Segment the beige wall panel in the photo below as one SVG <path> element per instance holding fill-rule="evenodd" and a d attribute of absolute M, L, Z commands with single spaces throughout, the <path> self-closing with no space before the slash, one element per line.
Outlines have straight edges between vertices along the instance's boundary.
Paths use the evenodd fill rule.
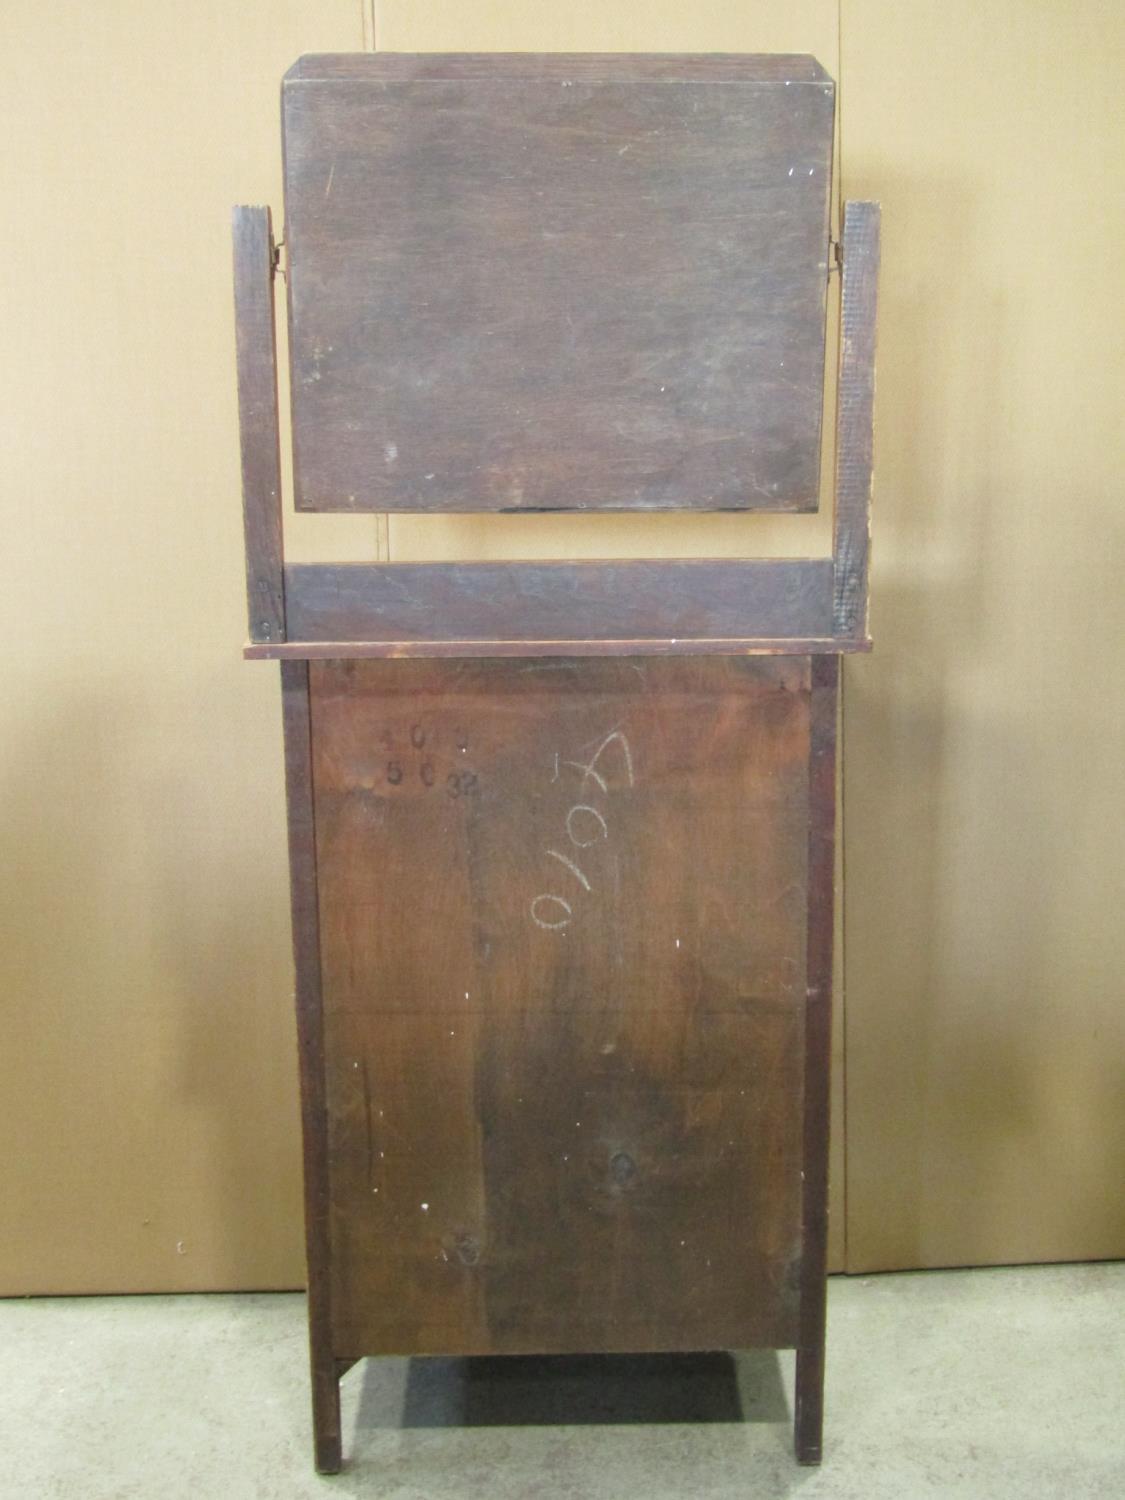
<path fill-rule="evenodd" d="M 0 367 L 5 571 L 0 610 L 5 648 L 0 983 L 4 1043 L 0 1051 L 0 1292 L 295 1286 L 304 1278 L 277 671 L 240 662 L 244 623 L 228 207 L 236 201 L 279 201 L 278 78 L 300 50 L 361 46 L 359 0 L 58 4 L 6 1 L 0 19 L 5 64 L 0 165 L 8 224 L 0 270 L 7 356 Z M 357 534 L 335 531 L 335 550 L 354 551 Z"/>
<path fill-rule="evenodd" d="M 304 1276 L 277 680 L 275 669 L 239 661 L 244 622 L 229 249 L 229 205 L 238 201 L 281 203 L 277 92 L 281 73 L 302 50 L 349 50 L 371 42 L 368 0 L 300 0 L 183 6 L 120 0 L 80 7 L 20 0 L 0 16 L 9 74 L 0 104 L 6 147 L 0 168 L 15 227 L 0 265 L 10 357 L 0 374 L 7 577 L 0 605 L 8 651 L 6 728 L 0 760 L 7 812 L 0 889 L 0 991 L 6 1044 L 0 1056 L 0 1194 L 7 1231 L 0 1241 L 0 1293 L 296 1286 Z M 446 4 L 382 7 L 383 46 L 810 50 L 835 72 L 835 5 L 623 6 Z M 423 538 L 422 555 L 829 550 L 823 523 L 791 516 L 710 537 L 682 530 L 657 539 L 612 527 L 578 548 L 545 534 Z M 299 557 L 365 557 L 381 546 L 372 517 L 288 517 L 287 541 Z"/>
<path fill-rule="evenodd" d="M 743 4 L 715 0 L 689 7 L 667 0 L 576 0 L 567 6 L 544 0 L 434 0 L 423 6 L 409 0 L 375 0 L 377 46 L 394 51 L 504 50 L 519 51 L 654 51 L 811 52 L 838 79 L 837 0 L 766 0 Z M 390 549 L 394 560 L 647 556 L 774 556 L 830 554 L 832 446 L 826 441 L 820 516 L 803 516 L 447 516 L 390 518 Z M 840 927 L 838 922 L 834 1060 L 829 1263 L 834 1270 L 844 1265 L 843 1004 Z M 829 301 L 829 377 L 826 408 L 827 436 L 831 436 L 838 287 L 833 286 Z"/>
<path fill-rule="evenodd" d="M 851 1269 L 1121 1256 L 1125 1251 L 1125 1009 L 1122 1005 L 1125 769 L 1125 517 L 1122 397 L 1125 390 L 1125 314 L 1119 248 L 1125 241 L 1125 11 L 1119 3 L 843 0 L 843 189 L 883 201 L 872 658 L 848 663 L 846 678 L 848 1191 Z"/>
<path fill-rule="evenodd" d="M 363 0 L 72 6 L 22 3 L 4 7 L 3 180 L 13 226 L 0 267 L 9 354 L 0 377 L 7 571 L 0 604 L 7 654 L 0 988 L 3 1011 L 0 1290 L 10 1292 L 294 1285 L 303 1275 L 276 673 L 238 660 L 243 623 L 227 209 L 235 200 L 281 202 L 276 84 L 299 51 L 359 48 L 369 33 Z M 1120 403 L 1125 337 L 1117 261 L 1123 230 L 1125 12 L 1116 4 L 843 2 L 845 190 L 884 201 L 873 658 L 847 664 L 850 1264 L 852 1268 L 1109 1255 L 1125 1252 L 1121 1178 L 1125 847 L 1118 827 L 1125 797 Z M 379 44 L 391 48 L 810 50 L 838 76 L 836 4 L 506 3 L 378 4 Z M 824 525 L 806 518 L 500 518 L 394 522 L 398 557 L 828 551 Z M 288 531 L 298 556 L 362 556 L 376 550 L 372 518 L 300 517 Z M 833 1253 L 842 1256 L 842 1135 L 835 1131 Z"/>

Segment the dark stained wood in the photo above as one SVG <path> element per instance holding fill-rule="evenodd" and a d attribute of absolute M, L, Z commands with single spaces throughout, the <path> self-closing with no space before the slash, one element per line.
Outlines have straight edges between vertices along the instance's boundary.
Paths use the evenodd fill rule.
<path fill-rule="evenodd" d="M 822 656 L 811 658 L 812 701 L 808 772 L 808 822 L 807 907 L 804 1103 L 801 1299 L 795 1394 L 795 1452 L 800 1463 L 814 1464 L 821 1462 L 825 1344 L 832 989 L 833 962 L 836 793 L 836 742 L 838 707 L 839 656 Z"/>
<path fill-rule="evenodd" d="M 816 65 L 728 58 L 545 60 L 476 57 L 462 63 L 375 55 L 358 64 L 306 66 L 283 87 L 296 504 L 307 510 L 814 510 L 818 493 L 834 86 Z"/>
<path fill-rule="evenodd" d="M 249 635 L 252 642 L 277 642 L 285 639 L 280 461 L 271 223 L 269 208 L 242 206 L 233 209 L 234 280 L 238 391 Z"/>
<path fill-rule="evenodd" d="M 242 653 L 247 660 L 304 660 L 398 658 L 493 658 L 582 656 L 609 657 L 784 655 L 806 655 L 812 653 L 860 653 L 872 650 L 870 640 L 839 641 L 834 638 L 791 637 L 774 639 L 750 638 L 697 639 L 687 638 L 653 638 L 641 640 L 549 641 L 522 642 L 518 641 L 356 642 L 343 641 L 303 642 L 245 646 Z"/>
<path fill-rule="evenodd" d="M 868 566 L 873 459 L 873 418 L 875 369 L 876 296 L 879 261 L 880 209 L 878 203 L 854 201 L 845 204 L 842 239 L 843 257 L 840 358 L 838 393 L 835 522 L 834 634 L 846 639 L 867 635 Z"/>
<path fill-rule="evenodd" d="M 692 661 L 320 662 L 310 665 L 331 1196 L 333 1346 L 339 1359 L 366 1353 L 486 1353 L 661 1350 L 797 1344 L 799 1313 L 810 672 L 808 657 Z"/>
<path fill-rule="evenodd" d="M 292 934 L 296 979 L 295 990 L 301 1090 L 308 1298 L 315 1463 L 319 1472 L 333 1473 L 341 1466 L 339 1374 L 331 1339 L 331 1258 L 324 1049 L 308 663 L 284 662 L 281 667 L 291 894 Z"/>
<path fill-rule="evenodd" d="M 823 637 L 831 634 L 832 560 L 586 562 L 296 565 L 286 569 L 288 634 L 296 641 L 434 641 L 446 639 L 524 642 L 532 655 L 535 642 L 546 640 L 601 640 Z"/>
<path fill-rule="evenodd" d="M 303 1118 L 314 1432 L 319 1470 L 341 1467 L 339 1377 L 363 1355 L 635 1352 L 764 1346 L 797 1348 L 795 1447 L 801 1463 L 820 1462 L 823 1413 L 836 724 L 840 652 L 865 650 L 878 205 L 845 206 L 834 557 L 802 560 L 283 565 L 269 211 L 235 210 L 235 258 L 251 657 L 281 657 Z M 386 55 L 302 58 L 283 90 L 296 499 L 301 509 L 815 509 L 819 463 L 833 84 L 809 57 Z"/>

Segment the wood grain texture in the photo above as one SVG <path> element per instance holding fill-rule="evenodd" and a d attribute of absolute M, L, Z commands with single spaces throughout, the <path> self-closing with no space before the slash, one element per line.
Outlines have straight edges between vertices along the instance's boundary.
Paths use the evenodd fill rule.
<path fill-rule="evenodd" d="M 1125 234 L 1124 163 L 1125 6 L 1008 6 L 988 13 L 1006 37 L 1003 67 L 967 42 L 986 15 L 973 0 L 952 0 L 939 9 L 849 0 L 847 146 L 859 183 L 882 190 L 886 229 L 876 412 L 878 659 L 849 677 L 846 698 L 849 1271 L 1125 1258 L 1125 924 L 1122 920 L 1125 784 L 1125 421 L 1125 296 L 1115 247 Z"/>
<path fill-rule="evenodd" d="M 370 642 L 326 641 L 244 646 L 243 655 L 246 660 L 297 660 L 426 658 L 443 659 L 469 658 L 632 657 L 675 657 L 865 653 L 871 650 L 870 640 L 840 642 L 833 638 L 721 638 L 717 639 L 651 638 L 638 640 L 554 641 L 523 641 L 451 640 L 435 642 L 385 641 Z"/>
<path fill-rule="evenodd" d="M 831 633 L 832 564 L 830 559 L 797 560 L 630 562 L 293 565 L 285 571 L 289 633 L 295 640 L 416 641 L 468 640 L 525 642 L 530 655 L 542 640 L 615 641 L 645 639 L 822 637 Z"/>
<path fill-rule="evenodd" d="M 324 1046 L 308 663 L 284 662 L 281 667 L 293 946 L 296 983 L 295 991 L 301 1094 L 308 1302 L 315 1462 L 319 1472 L 336 1472 L 342 1463 L 338 1374 L 331 1337 L 331 1261 Z"/>
<path fill-rule="evenodd" d="M 280 456 L 273 281 L 271 214 L 266 207 L 238 206 L 232 216 L 238 395 L 249 636 L 255 642 L 285 640 Z"/>
<path fill-rule="evenodd" d="M 811 60 L 784 78 L 785 64 L 723 58 L 554 60 L 374 58 L 290 76 L 283 91 L 296 503 L 300 510 L 467 511 L 718 509 L 813 510 L 818 488 L 834 86 Z"/>
<path fill-rule="evenodd" d="M 876 202 L 846 202 L 842 236 L 843 254 L 840 358 L 838 392 L 834 541 L 835 571 L 833 619 L 835 632 L 843 638 L 867 635 L 868 571 L 872 482 L 877 283 L 879 264 L 880 207 Z"/>
<path fill-rule="evenodd" d="M 797 1459 L 805 1465 L 821 1462 L 825 1355 L 828 1198 L 836 805 L 836 744 L 838 713 L 839 656 L 825 655 L 811 660 L 807 891 L 806 992 L 804 1049 L 802 1259 L 800 1325 L 796 1367 L 794 1436 Z"/>
<path fill-rule="evenodd" d="M 338 1359 L 378 1352 L 506 1353 L 794 1346 L 799 1338 L 810 671 L 809 658 L 700 661 L 324 662 L 310 665 L 330 1168 L 333 1345 Z"/>

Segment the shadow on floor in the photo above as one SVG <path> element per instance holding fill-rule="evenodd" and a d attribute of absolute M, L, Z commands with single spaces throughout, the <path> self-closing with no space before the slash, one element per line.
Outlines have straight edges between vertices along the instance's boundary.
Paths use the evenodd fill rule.
<path fill-rule="evenodd" d="M 683 1423 L 787 1422 L 789 1414 L 777 1354 L 769 1349 L 738 1353 L 706 1353 L 682 1355 L 452 1358 L 410 1359 L 403 1384 L 385 1381 L 380 1372 L 381 1361 L 367 1360 L 357 1420 L 358 1430 L 542 1425 L 559 1426 Z"/>

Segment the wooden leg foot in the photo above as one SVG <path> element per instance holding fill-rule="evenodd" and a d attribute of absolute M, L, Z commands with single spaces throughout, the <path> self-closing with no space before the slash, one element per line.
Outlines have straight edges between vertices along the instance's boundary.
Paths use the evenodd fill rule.
<path fill-rule="evenodd" d="M 796 1357 L 795 1404 L 795 1452 L 798 1463 L 811 1466 L 820 1464 L 822 1456 L 823 1407 L 823 1382 L 824 1370 L 823 1347 L 798 1349 Z"/>
<path fill-rule="evenodd" d="M 327 1371 L 313 1373 L 313 1425 L 315 1465 L 317 1472 L 324 1474 L 338 1473 L 342 1466 L 342 1450 L 339 1383 L 335 1368 Z"/>

